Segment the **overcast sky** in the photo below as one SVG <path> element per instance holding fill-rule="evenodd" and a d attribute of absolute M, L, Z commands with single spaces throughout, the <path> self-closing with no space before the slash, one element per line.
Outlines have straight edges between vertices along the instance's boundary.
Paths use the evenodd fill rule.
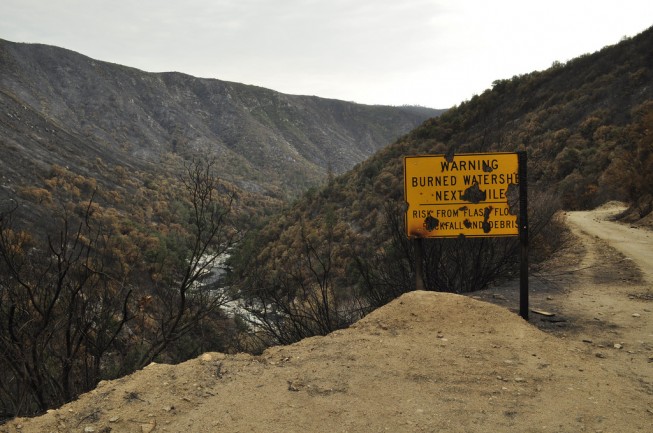
<path fill-rule="evenodd" d="M 94 58 L 134 67 L 150 72 L 177 71 L 200 77 L 213 78 L 257 85 L 286 93 L 312 95 L 370 104 L 399 105 L 421 105 L 436 108 L 448 108 L 483 92 L 496 80 L 547 68 L 555 61 L 563 62 L 617 43 L 625 36 L 633 36 L 653 25 L 653 0 L 234 0 L 0 0 L 0 38 L 16 42 L 44 43 L 70 49 Z"/>

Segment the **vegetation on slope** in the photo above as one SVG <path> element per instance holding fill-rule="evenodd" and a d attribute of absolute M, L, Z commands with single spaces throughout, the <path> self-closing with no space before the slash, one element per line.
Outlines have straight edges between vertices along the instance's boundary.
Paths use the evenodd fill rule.
<path fill-rule="evenodd" d="M 612 199 L 628 201 L 643 216 L 650 213 L 653 201 L 653 152 L 651 148 L 653 137 L 653 28 L 638 36 L 563 64 L 556 63 L 548 70 L 496 81 L 493 88 L 430 120 L 342 176 L 332 179 L 326 187 L 310 191 L 283 214 L 268 221 L 234 257 L 234 285 L 248 302 L 248 309 L 269 343 L 290 341 L 344 327 L 361 315 L 414 287 L 415 255 L 403 229 L 403 155 L 527 151 L 529 160 L 530 230 L 535 262 L 553 251 L 560 239 L 554 216 L 557 209 L 584 209 Z M 515 239 L 447 239 L 427 242 L 424 263 L 428 289 L 462 292 L 480 289 L 515 272 Z"/>
<path fill-rule="evenodd" d="M 245 229 L 295 195 L 325 178 L 328 172 L 343 171 L 438 111 L 423 108 L 367 106 L 312 97 L 284 95 L 257 87 L 191 77 L 181 74 L 150 74 L 117 65 L 102 63 L 59 48 L 0 42 L 0 143 L 2 148 L 0 202 L 0 419 L 17 414 L 34 414 L 63 403 L 94 387 L 100 379 L 126 374 L 155 360 L 174 363 L 207 350 L 238 350 L 240 324 L 221 309 L 229 299 L 215 285 L 215 269 Z"/>
<path fill-rule="evenodd" d="M 186 165 L 186 171 L 178 183 L 180 191 L 171 191 L 170 202 L 156 212 L 160 220 L 150 219 L 151 226 L 139 225 L 139 215 L 130 219 L 96 201 L 97 191 L 92 181 L 71 177 L 61 168 L 48 187 L 65 190 L 72 198 L 90 188 L 88 201 L 71 199 L 57 203 L 47 189 L 29 191 L 39 196 L 51 217 L 46 230 L 36 233 L 27 231 L 21 223 L 24 211 L 14 202 L 12 207 L 0 209 L 0 390 L 0 416 L 37 413 L 69 401 L 81 393 L 93 388 L 100 379 L 121 376 L 157 360 L 180 361 L 209 347 L 226 350 L 231 346 L 224 341 L 235 326 L 220 310 L 228 298 L 211 284 L 210 274 L 215 262 L 222 258 L 239 237 L 232 211 L 235 196 L 214 175 L 209 164 L 197 162 Z"/>

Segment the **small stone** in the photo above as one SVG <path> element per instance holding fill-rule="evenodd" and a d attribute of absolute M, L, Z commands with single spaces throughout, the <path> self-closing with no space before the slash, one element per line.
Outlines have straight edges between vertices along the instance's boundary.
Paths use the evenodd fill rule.
<path fill-rule="evenodd" d="M 640 314 L 638 313 L 634 313 L 633 312 L 632 317 L 636 318 L 640 317 Z"/>
<path fill-rule="evenodd" d="M 593 340 L 589 339 L 583 339 L 582 342 L 587 343 L 591 343 L 589 344 L 593 343 Z"/>
<path fill-rule="evenodd" d="M 622 349 L 623 347 L 623 345 L 618 343 L 615 343 L 614 346 L 615 349 Z"/>
<path fill-rule="evenodd" d="M 152 421 L 146 424 L 141 424 L 141 429 L 142 433 L 149 433 L 153 431 L 156 427 L 156 425 L 157 425 L 155 420 L 152 420 Z"/>
<path fill-rule="evenodd" d="M 109 419 L 109 422 L 113 423 L 117 422 L 120 418 L 118 416 L 114 416 Z"/>
<path fill-rule="evenodd" d="M 95 432 L 95 428 L 91 426 L 88 426 L 84 428 L 84 432 L 87 433 L 93 433 Z"/>
<path fill-rule="evenodd" d="M 598 352 L 594 355 L 598 358 L 603 358 L 601 359 L 605 358 L 605 355 L 602 353 Z"/>
<path fill-rule="evenodd" d="M 526 379 L 521 377 L 517 377 L 513 380 L 516 382 L 521 383 L 526 382 Z"/>

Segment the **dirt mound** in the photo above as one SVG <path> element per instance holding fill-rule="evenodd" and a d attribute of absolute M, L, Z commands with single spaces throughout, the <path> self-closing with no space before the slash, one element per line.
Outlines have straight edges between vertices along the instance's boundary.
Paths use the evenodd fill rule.
<path fill-rule="evenodd" d="M 597 212 L 606 211 L 617 212 L 622 211 L 628 208 L 627 204 L 623 202 L 612 200 L 614 201 L 609 201 L 599 206 L 593 211 Z"/>
<path fill-rule="evenodd" d="M 602 365 L 602 359 L 584 352 L 577 345 L 542 332 L 505 308 L 458 295 L 415 291 L 374 312 L 350 328 L 322 337 L 310 338 L 293 345 L 269 349 L 262 356 L 209 354 L 176 366 L 152 365 L 130 376 L 104 383 L 78 400 L 38 418 L 16 420 L 0 427 L 1 432 L 258 432 L 416 432 L 420 431 L 457 432 L 520 431 L 525 432 L 650 431 L 652 418 L 646 395 Z"/>

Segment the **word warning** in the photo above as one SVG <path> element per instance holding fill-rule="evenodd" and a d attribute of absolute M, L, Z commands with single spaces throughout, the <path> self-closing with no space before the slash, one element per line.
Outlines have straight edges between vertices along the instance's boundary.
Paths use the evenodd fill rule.
<path fill-rule="evenodd" d="M 518 153 L 488 153 L 486 154 L 460 154 L 449 157 L 444 155 L 412 156 L 404 157 L 404 189 L 407 208 L 405 218 L 407 235 L 412 238 L 443 237 L 453 237 L 464 236 L 471 237 L 516 236 L 520 233 L 517 219 L 519 202 Z"/>

